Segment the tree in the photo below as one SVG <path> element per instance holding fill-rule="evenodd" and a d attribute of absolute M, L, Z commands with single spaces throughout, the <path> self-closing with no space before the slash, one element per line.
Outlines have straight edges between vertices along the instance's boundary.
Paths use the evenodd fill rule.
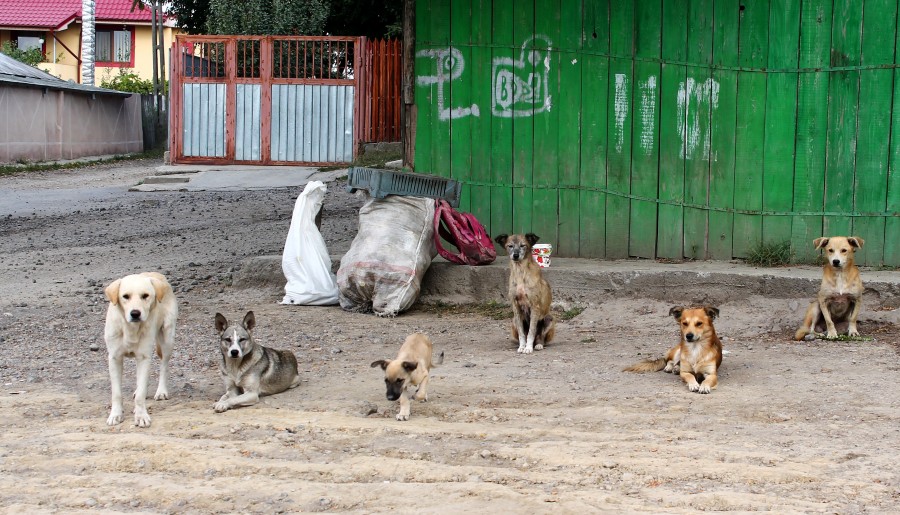
<path fill-rule="evenodd" d="M 255 1 L 237 0 L 209 0 L 209 12 L 207 20 L 207 31 L 211 34 L 270 35 L 315 35 L 322 34 L 329 10 L 329 0 L 259 0 Z"/>
<path fill-rule="evenodd" d="M 404 0 L 331 0 L 330 14 L 325 25 L 325 30 L 329 35 L 364 36 L 371 38 L 380 38 L 397 37 L 402 34 L 402 17 Z"/>
<path fill-rule="evenodd" d="M 10 41 L 4 41 L 0 47 L 0 53 L 4 54 L 12 58 L 29 65 L 35 67 L 44 61 L 44 56 L 40 48 L 34 48 L 27 50 L 20 50 L 14 42 Z"/>
<path fill-rule="evenodd" d="M 169 14 L 175 17 L 179 28 L 190 34 L 203 34 L 207 33 L 207 20 L 210 7 L 210 0 L 175 0 L 170 3 Z"/>

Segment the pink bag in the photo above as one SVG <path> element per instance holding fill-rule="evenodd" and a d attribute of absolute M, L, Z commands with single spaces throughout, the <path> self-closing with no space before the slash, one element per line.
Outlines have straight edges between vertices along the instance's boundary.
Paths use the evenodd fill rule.
<path fill-rule="evenodd" d="M 447 260 L 458 264 L 475 265 L 486 265 L 492 263 L 496 258 L 496 253 L 493 242 L 475 216 L 469 213 L 462 213 L 454 210 L 446 200 L 437 199 L 434 220 L 434 232 L 435 244 L 439 254 Z M 442 244 L 442 238 L 456 247 L 459 251 L 455 254 L 444 248 Z"/>

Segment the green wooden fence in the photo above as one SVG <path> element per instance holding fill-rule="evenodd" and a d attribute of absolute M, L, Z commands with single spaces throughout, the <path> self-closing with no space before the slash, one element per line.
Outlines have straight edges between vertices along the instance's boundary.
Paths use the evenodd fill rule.
<path fill-rule="evenodd" d="M 900 73 L 898 66 L 898 0 L 582 0 L 419 0 L 416 4 L 416 116 L 415 171 L 455 178 L 464 184 L 461 209 L 475 213 L 491 233 L 533 231 L 555 246 L 555 255 L 612 258 L 728 259 L 744 257 L 760 243 L 791 242 L 796 261 L 813 261 L 812 239 L 825 235 L 857 235 L 867 242 L 856 260 L 868 265 L 900 265 Z"/>

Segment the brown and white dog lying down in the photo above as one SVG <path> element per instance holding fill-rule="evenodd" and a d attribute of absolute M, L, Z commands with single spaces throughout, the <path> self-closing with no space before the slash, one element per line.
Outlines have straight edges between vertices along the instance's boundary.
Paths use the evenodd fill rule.
<path fill-rule="evenodd" d="M 642 361 L 624 369 L 631 372 L 653 372 L 661 370 L 671 373 L 679 373 L 691 392 L 708 393 L 718 385 L 717 372 L 722 360 L 722 345 L 714 329 L 713 321 L 719 314 L 719 309 L 709 306 L 687 308 L 681 307 L 671 307 L 669 314 L 678 321 L 681 331 L 681 341 L 667 352 L 665 357 Z"/>
<path fill-rule="evenodd" d="M 427 389 L 429 381 L 429 372 L 434 366 L 442 364 L 444 357 L 443 351 L 433 362 L 433 345 L 429 337 L 421 333 L 415 333 L 408 336 L 401 347 L 397 356 L 394 360 L 378 360 L 371 363 L 371 367 L 381 367 L 384 372 L 384 379 L 386 387 L 386 396 L 389 401 L 399 400 L 400 410 L 395 419 L 401 421 L 408 421 L 410 414 L 410 398 L 414 395 L 409 391 L 413 386 L 417 387 L 414 394 L 415 400 L 428 401 Z"/>
<path fill-rule="evenodd" d="M 527 354 L 542 349 L 555 335 L 555 321 L 551 313 L 552 292 L 549 283 L 544 279 L 540 268 L 532 258 L 532 246 L 539 241 L 539 237 L 533 233 L 508 235 L 502 234 L 495 237 L 495 241 L 505 249 L 510 259 L 510 268 L 508 298 L 513 308 L 512 339 L 518 341 L 519 345 L 517 352 Z"/>
<path fill-rule="evenodd" d="M 826 331 L 827 338 L 835 338 L 839 335 L 837 325 L 847 324 L 847 335 L 858 337 L 857 318 L 861 308 L 861 302 L 864 289 L 858 269 L 854 262 L 854 254 L 857 249 L 863 247 L 864 241 L 861 237 L 824 237 L 815 239 L 813 243 L 816 249 L 823 249 L 825 260 L 821 285 L 816 299 L 809 305 L 802 325 L 795 333 L 794 339 L 799 341 L 814 331 L 821 332 Z"/>

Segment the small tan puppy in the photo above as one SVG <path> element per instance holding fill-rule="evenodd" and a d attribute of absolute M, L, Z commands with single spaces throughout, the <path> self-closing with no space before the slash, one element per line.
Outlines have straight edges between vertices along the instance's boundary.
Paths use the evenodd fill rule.
<path fill-rule="evenodd" d="M 444 356 L 442 351 L 437 360 L 433 362 L 433 345 L 429 337 L 421 333 L 415 333 L 408 336 L 401 347 L 395 360 L 379 360 L 372 363 L 371 367 L 379 366 L 384 370 L 387 399 L 391 401 L 399 399 L 401 409 L 395 418 L 400 421 L 408 421 L 410 414 L 410 398 L 412 394 L 407 390 L 414 386 L 418 386 L 413 396 L 416 400 L 427 401 L 427 388 L 429 380 L 429 372 L 434 366 L 442 364 Z"/>
<path fill-rule="evenodd" d="M 551 313 L 552 292 L 549 283 L 544 279 L 540 268 L 532 258 L 532 246 L 539 241 L 539 237 L 531 232 L 527 234 L 499 235 L 494 240 L 505 248 L 510 259 L 510 268 L 508 298 L 513 308 L 512 338 L 518 341 L 519 345 L 517 352 L 526 354 L 543 349 L 545 343 L 551 341 L 555 333 L 555 321 Z"/>
<path fill-rule="evenodd" d="M 857 237 L 824 237 L 815 239 L 813 243 L 816 249 L 823 249 L 825 259 L 822 282 L 816 300 L 809 305 L 802 326 L 796 331 L 794 339 L 799 341 L 815 330 L 820 332 L 825 328 L 828 338 L 837 338 L 838 332 L 835 323 L 849 322 L 847 335 L 858 337 L 857 318 L 861 308 L 861 302 L 864 289 L 858 269 L 854 262 L 854 252 L 864 246 L 864 239 Z"/>
<path fill-rule="evenodd" d="M 669 314 L 678 320 L 681 330 L 681 342 L 669 350 L 666 356 L 655 360 L 644 360 L 623 370 L 633 372 L 650 372 L 662 370 L 678 373 L 687 385 L 690 391 L 708 395 L 717 385 L 717 372 L 722 360 L 722 346 L 712 322 L 719 314 L 719 309 L 709 306 L 688 308 L 680 307 L 671 308 Z"/>
<path fill-rule="evenodd" d="M 108 351 L 108 361 L 111 386 L 111 409 L 107 422 L 109 426 L 123 422 L 122 379 L 124 357 L 133 357 L 136 361 L 136 389 L 134 395 L 134 421 L 137 427 L 150 427 L 151 419 L 146 408 L 146 396 L 150 372 L 151 356 L 155 350 L 160 359 L 159 383 L 154 399 L 159 400 L 168 399 L 168 363 L 174 347 L 175 326 L 178 313 L 177 301 L 170 285 L 164 276 L 155 272 L 145 272 L 124 277 L 113 282 L 105 288 L 105 293 L 109 303 L 106 319 L 104 335 Z"/>

